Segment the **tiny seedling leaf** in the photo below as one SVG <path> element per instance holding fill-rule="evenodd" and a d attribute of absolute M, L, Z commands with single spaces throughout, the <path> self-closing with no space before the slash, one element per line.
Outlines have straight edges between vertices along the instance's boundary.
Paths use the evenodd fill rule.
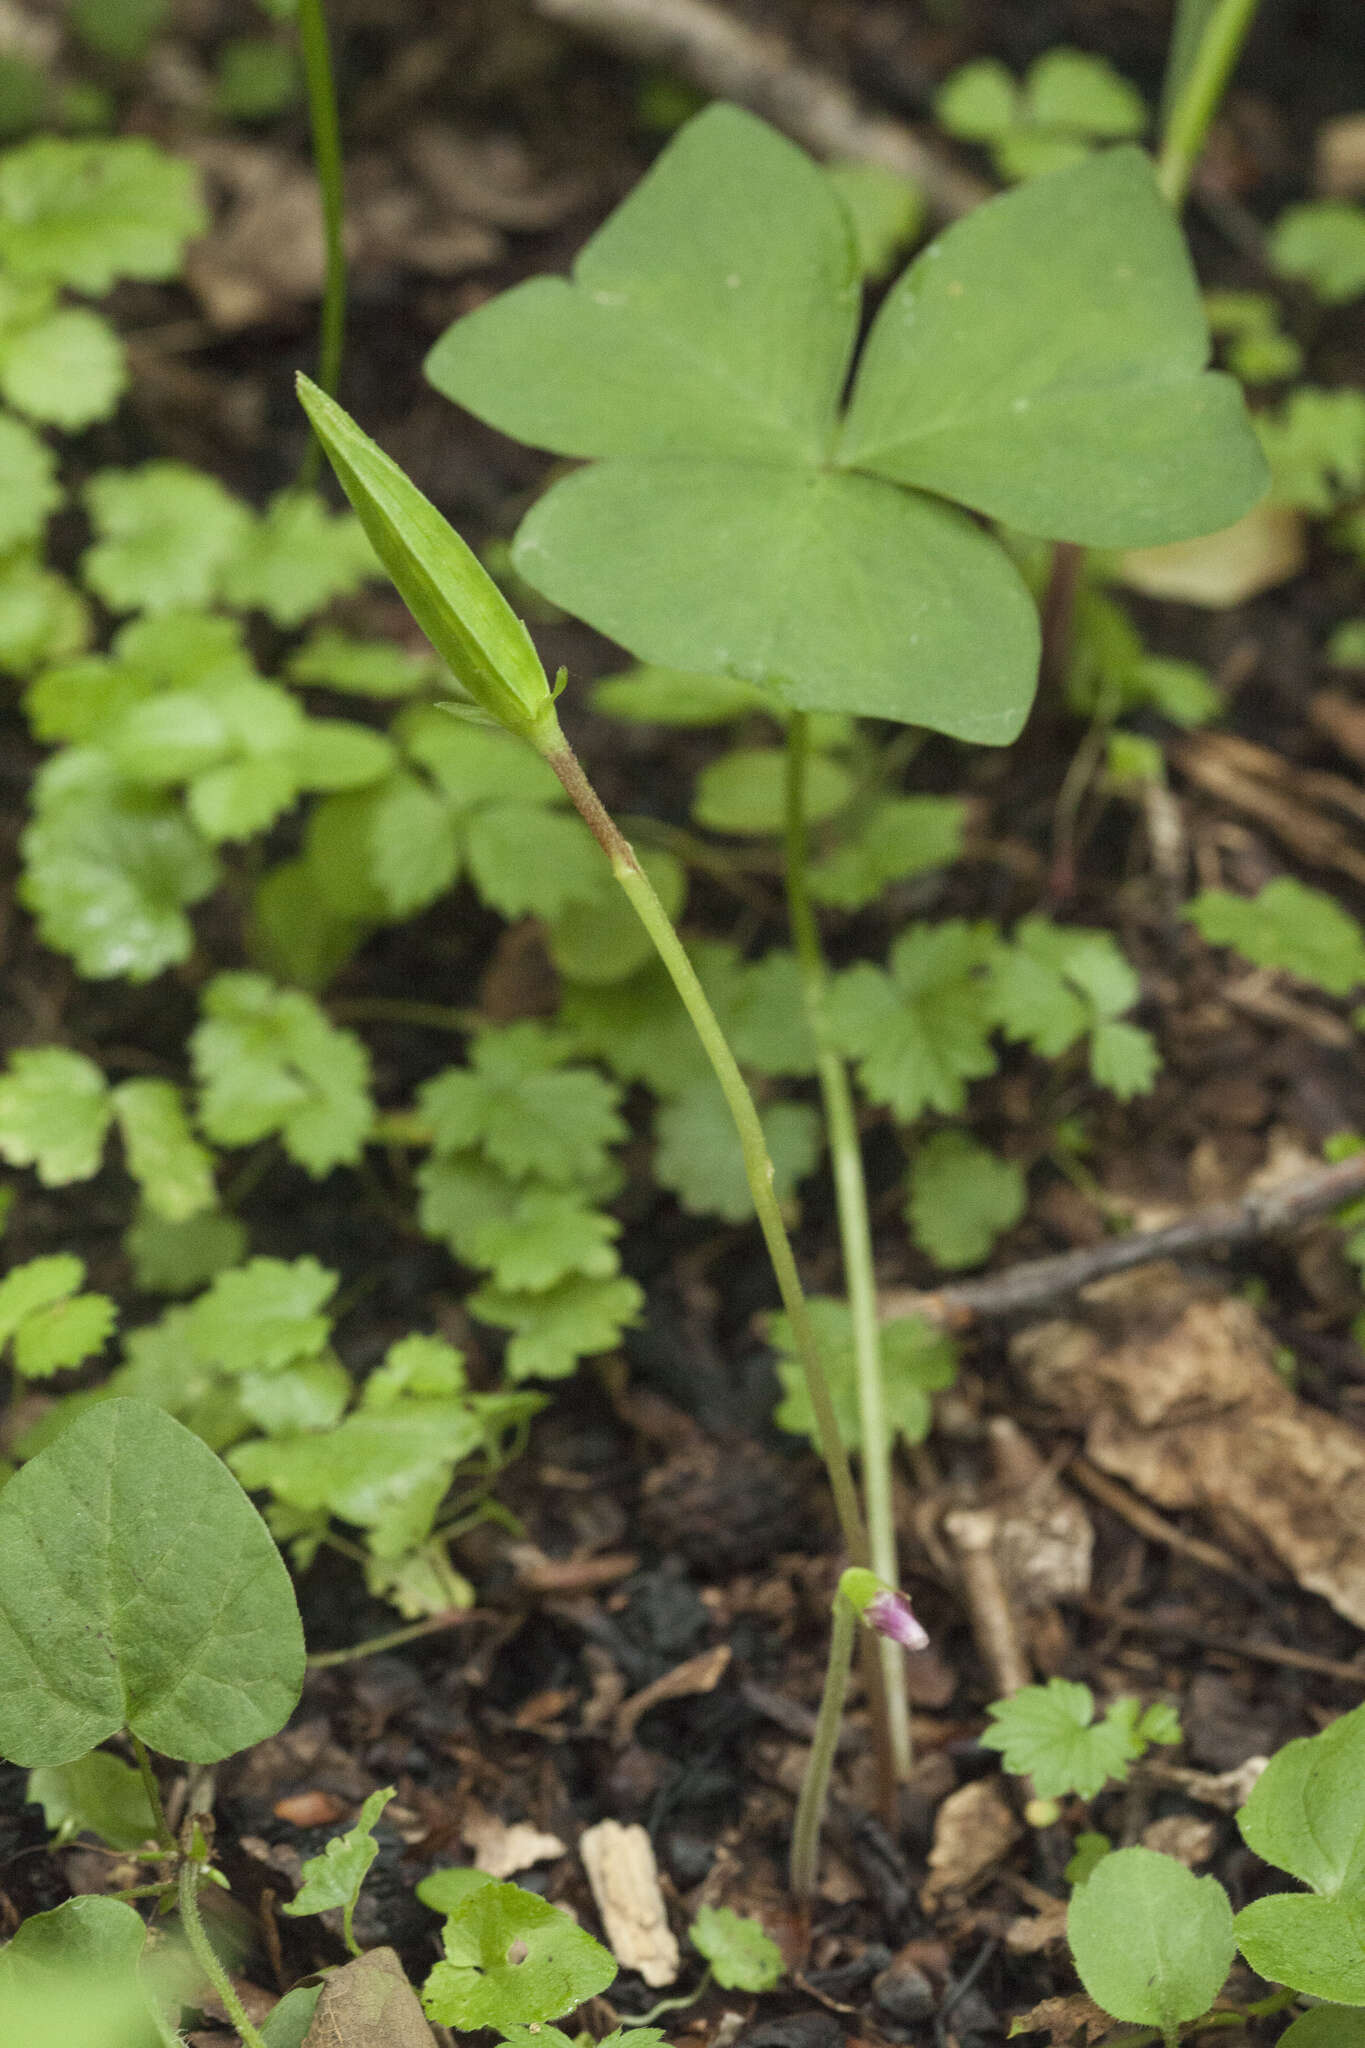
<path fill-rule="evenodd" d="M 758 1920 L 725 1907 L 702 1906 L 688 1930 L 691 1943 L 709 1961 L 714 1980 L 724 1988 L 761 1993 L 772 1989 L 784 1973 L 784 1963 L 781 1951 Z"/>
<path fill-rule="evenodd" d="M 104 1294 L 77 1294 L 85 1275 L 84 1262 L 69 1253 L 39 1257 L 13 1268 L 0 1283 L 0 1346 L 12 1342 L 14 1370 L 26 1378 L 40 1378 L 77 1365 L 102 1347 L 116 1321 L 116 1307 Z"/>
<path fill-rule="evenodd" d="M 481 1032 L 470 1047 L 470 1066 L 448 1069 L 420 1088 L 417 1109 L 431 1125 L 434 1144 L 439 1151 L 455 1152 L 479 1145 L 491 1163 L 513 1177 L 534 1175 L 543 1181 L 566 1186 L 579 1185 L 602 1171 L 608 1148 L 628 1135 L 618 1108 L 620 1090 L 592 1069 L 564 1066 L 572 1042 L 531 1022 Z"/>
<path fill-rule="evenodd" d="M 940 1130 L 923 1141 L 913 1156 L 911 1190 L 905 1214 L 915 1240 L 939 1265 L 950 1269 L 978 1264 L 987 1257 L 997 1237 L 1018 1222 L 1026 1206 L 1027 1193 L 1024 1172 L 1017 1162 L 1003 1159 L 962 1130 Z"/>
<path fill-rule="evenodd" d="M 211 1156 L 191 1132 L 181 1091 L 168 1081 L 145 1078 L 123 1082 L 112 1092 L 111 1101 L 123 1138 L 128 1169 L 141 1188 L 146 1206 L 157 1218 L 179 1224 L 217 1206 Z"/>
<path fill-rule="evenodd" d="M 208 225 L 191 163 L 169 155 L 140 137 L 87 141 L 46 136 L 9 151 L 0 162 L 0 261 L 21 277 L 47 279 L 93 296 L 106 295 L 116 278 L 163 279 L 175 275 L 184 242 Z"/>
<path fill-rule="evenodd" d="M 1256 966 L 1281 969 L 1336 996 L 1347 996 L 1365 981 L 1365 936 L 1358 923 L 1329 896 L 1290 877 L 1280 877 L 1264 885 L 1255 897 L 1248 898 L 1217 890 L 1204 891 L 1187 905 L 1184 912 L 1211 945 L 1233 947 Z"/>
<path fill-rule="evenodd" d="M 88 309 L 66 307 L 10 335 L 0 335 L 0 393 L 16 412 L 73 433 L 112 413 L 128 379 L 123 347 L 107 321 Z"/>
<path fill-rule="evenodd" d="M 1104 1857 L 1072 1896 L 1067 1915 L 1068 1937 L 1081 1981 L 1094 2001 L 1119 2019 L 1161 2028 L 1171 2039 L 1180 2023 L 1203 2015 L 1219 1992 L 1232 1964 L 1234 1949 L 1232 1910 L 1226 1893 L 1214 1877 L 1196 1878 L 1181 1862 L 1145 1848 L 1131 1847 Z"/>
<path fill-rule="evenodd" d="M 880 1326 L 882 1377 L 888 1426 L 912 1444 L 925 1440 L 931 1423 L 930 1394 L 953 1385 L 956 1374 L 956 1351 L 951 1337 L 922 1319 L 903 1316 Z M 850 1451 L 861 1447 L 862 1433 L 851 1319 L 846 1302 L 816 1295 L 808 1302 L 842 1441 Z M 814 1417 L 787 1316 L 774 1315 L 768 1329 L 778 1354 L 777 1373 L 785 1393 L 774 1414 L 780 1428 L 818 1442 Z"/>
<path fill-rule="evenodd" d="M 359 1159 L 374 1115 L 366 1050 L 355 1034 L 333 1025 L 310 995 L 277 988 L 264 977 L 247 973 L 217 975 L 202 994 L 203 1019 L 192 1034 L 191 1053 L 200 1088 L 199 1118 L 208 1137 L 224 1145 L 246 1145 L 277 1132 L 287 1152 L 315 1178 Z"/>
<path fill-rule="evenodd" d="M 1089 1687 L 1053 1676 L 1045 1685 L 1029 1685 L 987 1707 L 994 1724 L 981 1735 L 982 1746 L 1000 1751 L 1007 1771 L 1031 1777 L 1038 1798 L 1059 1798 L 1073 1792 L 1090 1799 L 1109 1781 L 1125 1781 L 1130 1760 L 1141 1754 L 1145 1744 L 1135 1736 L 1136 1703 L 1128 1699 L 1113 1702 L 1099 1722 L 1094 1720 L 1095 1702 Z"/>
<path fill-rule="evenodd" d="M 219 1274 L 193 1307 L 190 1328 L 195 1349 L 230 1373 L 280 1371 L 302 1359 L 317 1356 L 330 1336 L 331 1318 L 323 1311 L 336 1289 L 338 1276 L 308 1256 L 290 1262 L 258 1256 L 242 1267 Z"/>
<path fill-rule="evenodd" d="M 280 1910 L 292 1916 L 310 1915 L 342 1907 L 345 1944 L 356 1953 L 353 1931 L 354 1910 L 365 1878 L 379 1850 L 373 1831 L 385 1807 L 396 1795 L 391 1787 L 376 1791 L 366 1799 L 353 1826 L 343 1834 L 330 1838 L 321 1854 L 307 1860 L 302 1867 L 300 1889 L 292 1901 L 285 1902 Z"/>
<path fill-rule="evenodd" d="M 423 2003 L 430 2020 L 465 2031 L 541 2022 L 558 2018 L 606 1988 L 616 1976 L 617 1964 L 606 1949 L 549 1902 L 513 1884 L 491 1883 L 474 1891 L 447 1920 L 444 1930 L 445 1960 L 436 1964 L 423 1986 Z"/>
<path fill-rule="evenodd" d="M 504 1365 L 511 1380 L 566 1377 L 574 1371 L 580 1359 L 617 1348 L 623 1328 L 638 1321 L 644 1298 L 638 1283 L 624 1276 L 599 1279 L 575 1273 L 541 1292 L 509 1292 L 492 1285 L 481 1289 L 468 1299 L 468 1309 L 480 1320 L 512 1331 Z"/>
<path fill-rule="evenodd" d="M 83 1056 L 57 1046 L 17 1049 L 0 1083 L 0 1154 L 10 1165 L 35 1166 L 44 1186 L 58 1186 L 89 1178 L 98 1170 L 112 1110 L 102 1070 Z"/>
<path fill-rule="evenodd" d="M 194 1434 L 149 1402 L 117 1397 L 89 1409 L 13 1477 L 0 1495 L 0 1580 L 7 1590 L 0 1614 L 0 1658 L 8 1676 L 0 1701 L 0 1753 L 28 1767 L 69 1763 L 125 1726 L 164 1755 L 209 1763 L 273 1734 L 294 1710 L 305 1666 L 302 1632 L 287 1569 L 262 1521 L 223 1464 Z"/>
<path fill-rule="evenodd" d="M 1365 293 L 1365 207 L 1344 201 L 1326 200 L 1288 208 L 1277 220 L 1268 237 L 1266 253 L 1271 265 L 1280 275 L 1305 280 L 1326 304 L 1343 304 Z"/>

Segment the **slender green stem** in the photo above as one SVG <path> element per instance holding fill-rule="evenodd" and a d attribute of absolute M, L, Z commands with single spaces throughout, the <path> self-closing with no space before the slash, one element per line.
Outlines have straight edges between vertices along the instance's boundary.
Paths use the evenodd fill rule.
<path fill-rule="evenodd" d="M 790 1888 L 797 1902 L 804 1905 L 810 1900 L 816 1884 L 818 1845 L 849 1679 L 857 1617 L 849 1600 L 839 1592 L 834 1599 L 828 1663 L 812 1745 L 797 1804 L 790 1853 Z"/>
<path fill-rule="evenodd" d="M 786 799 L 786 891 L 805 1011 L 813 1039 L 833 1173 L 844 1272 L 851 1322 L 861 1430 L 861 1471 L 872 1569 L 891 1587 L 900 1583 L 892 1493 L 892 1443 L 886 1410 L 872 1241 L 861 1146 L 848 1070 L 832 1038 L 828 1016 L 828 973 L 808 886 L 808 845 L 805 793 L 809 746 L 809 718 L 798 711 L 788 728 Z M 910 1721 L 899 1645 L 881 1640 L 878 1646 L 893 1772 L 901 1781 L 908 1777 L 912 1762 Z"/>
<path fill-rule="evenodd" d="M 129 1730 L 129 1737 L 137 1767 L 145 1790 L 159 1840 L 164 1847 L 174 1850 L 175 1841 L 168 1824 L 158 1784 L 145 1746 L 137 1735 Z"/>
<path fill-rule="evenodd" d="M 343 167 L 338 108 L 324 0 L 298 0 L 297 17 L 300 50 L 304 69 L 315 168 L 319 184 L 323 217 L 326 266 L 320 325 L 318 385 L 330 396 L 337 396 L 343 350 L 346 312 L 347 280 L 343 236 Z M 300 478 L 301 486 L 314 487 L 320 472 L 323 449 L 315 433 L 311 436 Z"/>
<path fill-rule="evenodd" d="M 649 2026 L 665 2013 L 686 2008 L 694 2004 L 704 1993 L 712 1981 L 712 1966 L 708 1964 L 695 1989 L 688 1993 L 660 2000 L 644 2014 L 628 2016 L 628 2026 L 632 2028 Z"/>
<path fill-rule="evenodd" d="M 187 1856 L 181 1862 L 177 1878 L 177 1902 L 182 1926 L 187 1943 L 199 1966 L 216 1991 L 231 2022 L 237 2029 L 245 2048 L 267 2048 L 262 2037 L 250 2020 L 231 1982 L 206 1933 L 198 1906 L 197 1889 L 200 1867 L 193 1857 Z"/>
<path fill-rule="evenodd" d="M 747 1181 L 801 1364 L 816 1423 L 817 1443 L 828 1472 L 842 1534 L 851 1562 L 864 1565 L 870 1562 L 868 1543 L 847 1454 L 843 1448 L 810 1314 L 773 1186 L 774 1171 L 755 1104 L 710 1003 L 677 934 L 633 850 L 606 811 L 566 741 L 544 756 L 610 861 L 615 876 L 641 920 L 688 1013 L 721 1088 L 739 1136 Z"/>
<path fill-rule="evenodd" d="M 307 1667 L 312 1670 L 334 1667 L 372 1655 L 381 1653 L 455 1626 L 466 1618 L 467 1609 L 453 1609 L 446 1613 L 428 1617 L 346 1648 L 309 1655 L 306 1660 Z"/>
<path fill-rule="evenodd" d="M 340 999 L 330 1004 L 328 1013 L 338 1021 L 406 1024 L 415 1027 L 467 1035 L 479 1029 L 488 1020 L 476 1008 L 456 1007 L 399 998 L 358 997 Z"/>
<path fill-rule="evenodd" d="M 1204 27 L 1194 57 L 1170 108 L 1161 143 L 1157 165 L 1158 184 L 1169 204 L 1178 211 L 1183 203 L 1194 167 L 1255 14 L 1258 0 L 1218 0 Z"/>

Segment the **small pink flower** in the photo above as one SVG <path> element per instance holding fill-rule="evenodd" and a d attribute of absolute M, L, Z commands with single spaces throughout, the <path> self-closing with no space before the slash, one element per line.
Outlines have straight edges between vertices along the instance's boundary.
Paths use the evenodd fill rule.
<path fill-rule="evenodd" d="M 899 1644 L 907 1651 L 922 1651 L 929 1646 L 929 1636 L 913 1613 L 909 1601 L 902 1593 L 888 1590 L 874 1594 L 863 1609 L 863 1619 L 880 1634 Z"/>

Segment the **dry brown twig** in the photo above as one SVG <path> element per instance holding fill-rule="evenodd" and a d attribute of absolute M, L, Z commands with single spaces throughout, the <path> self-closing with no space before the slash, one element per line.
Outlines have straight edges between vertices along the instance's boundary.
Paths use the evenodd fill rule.
<path fill-rule="evenodd" d="M 880 164 L 912 180 L 923 192 L 931 212 L 941 221 L 956 218 L 992 195 L 988 186 L 944 157 L 902 123 L 869 112 L 843 83 L 799 60 L 784 37 L 755 30 L 709 0 L 532 0 L 533 10 L 543 18 L 603 44 L 628 57 L 662 65 L 706 91 L 751 108 L 819 157 L 847 158 Z"/>
<path fill-rule="evenodd" d="M 949 1328 L 964 1329 L 979 1321 L 1036 1311 L 1074 1294 L 1093 1281 L 1149 1263 L 1252 1242 L 1289 1231 L 1365 1192 L 1365 1153 L 1272 1187 L 1253 1191 L 1236 1202 L 1208 1205 L 1156 1230 L 1138 1231 L 1071 1252 L 1021 1263 L 994 1275 L 929 1292 L 906 1289 L 886 1290 L 879 1300 L 885 1318 L 916 1315 Z"/>

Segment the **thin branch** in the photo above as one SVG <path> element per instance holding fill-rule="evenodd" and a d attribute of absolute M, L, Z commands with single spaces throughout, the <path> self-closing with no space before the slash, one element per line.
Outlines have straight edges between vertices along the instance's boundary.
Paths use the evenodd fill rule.
<path fill-rule="evenodd" d="M 531 0 L 535 11 L 546 19 L 599 42 L 628 57 L 665 67 L 711 94 L 741 103 L 769 120 L 817 156 L 876 162 L 910 179 L 921 188 L 933 214 L 942 221 L 957 218 L 991 195 L 989 187 L 945 158 L 903 124 L 867 111 L 842 82 L 800 61 L 784 37 L 755 30 L 709 0 Z"/>
<path fill-rule="evenodd" d="M 879 1299 L 883 1317 L 917 1315 L 948 1328 L 965 1329 L 980 1321 L 1032 1312 L 1055 1304 L 1096 1280 L 1156 1261 L 1251 1243 L 1290 1231 L 1365 1192 L 1365 1153 L 1272 1187 L 1253 1191 L 1238 1201 L 1197 1208 L 1174 1223 L 1149 1231 L 1136 1231 L 1075 1251 L 1018 1264 L 999 1273 L 930 1292 L 901 1289 L 884 1291 Z"/>

